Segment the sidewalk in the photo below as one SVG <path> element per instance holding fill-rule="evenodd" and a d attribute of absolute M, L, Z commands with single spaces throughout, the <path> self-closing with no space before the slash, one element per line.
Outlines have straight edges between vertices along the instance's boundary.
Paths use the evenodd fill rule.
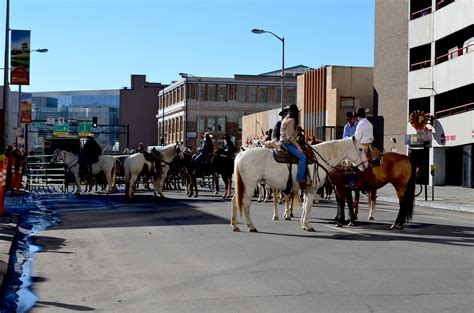
<path fill-rule="evenodd" d="M 427 201 L 425 201 L 425 191 L 423 185 L 423 190 L 421 194 L 415 198 L 415 206 L 429 207 L 434 208 L 462 211 L 474 213 L 474 188 L 466 188 L 455 186 L 434 186 L 434 201 L 432 201 L 432 187 L 427 185 L 427 196 L 428 194 Z M 377 201 L 393 202 L 398 203 L 398 198 L 392 185 L 388 184 L 377 191 Z"/>

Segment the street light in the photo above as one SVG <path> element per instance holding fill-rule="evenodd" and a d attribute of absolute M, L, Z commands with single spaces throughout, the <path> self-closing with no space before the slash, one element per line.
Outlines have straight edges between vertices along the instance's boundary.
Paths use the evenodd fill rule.
<path fill-rule="evenodd" d="M 252 33 L 257 34 L 261 34 L 268 33 L 272 35 L 278 39 L 282 42 L 282 60 L 281 81 L 281 110 L 285 109 L 284 108 L 284 89 L 285 69 L 284 63 L 285 59 L 285 41 L 284 37 L 281 37 L 277 35 L 270 31 L 268 31 L 261 29 L 252 29 Z"/>
<path fill-rule="evenodd" d="M 183 78 L 187 79 L 190 77 L 192 77 L 198 80 L 198 110 L 197 114 L 196 139 L 196 150 L 197 150 L 199 146 L 200 136 L 200 117 L 201 97 L 201 78 L 200 78 L 188 73 L 179 73 L 179 75 Z M 187 134 L 185 134 L 185 135 L 187 139 Z M 187 108 L 187 103 L 186 105 L 186 110 Z M 187 120 L 187 115 L 186 118 Z"/>

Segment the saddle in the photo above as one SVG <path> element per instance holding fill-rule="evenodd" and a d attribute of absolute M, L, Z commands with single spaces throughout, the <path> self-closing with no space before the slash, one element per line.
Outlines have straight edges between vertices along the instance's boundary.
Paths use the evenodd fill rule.
<path fill-rule="evenodd" d="M 383 153 L 377 148 L 373 146 L 371 146 L 367 154 L 367 158 L 369 162 L 369 165 L 373 167 L 381 166 L 383 163 Z"/>
<path fill-rule="evenodd" d="M 284 146 L 282 146 L 282 150 L 278 151 L 274 149 L 273 152 L 273 156 L 276 162 L 281 163 L 297 164 L 298 163 L 298 159 L 293 155 L 286 150 L 285 150 Z M 302 149 L 307 158 L 307 164 L 314 164 L 316 160 L 310 147 L 304 146 L 302 146 Z"/>

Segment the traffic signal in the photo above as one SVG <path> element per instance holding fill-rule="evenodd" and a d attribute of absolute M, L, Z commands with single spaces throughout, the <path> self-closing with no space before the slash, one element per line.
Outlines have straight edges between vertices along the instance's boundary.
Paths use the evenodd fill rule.
<path fill-rule="evenodd" d="M 93 117 L 92 120 L 92 127 L 94 127 L 94 128 L 98 126 L 98 119 L 97 117 Z"/>
<path fill-rule="evenodd" d="M 434 125 L 434 117 L 433 115 L 429 115 L 428 120 L 428 124 L 432 126 Z"/>

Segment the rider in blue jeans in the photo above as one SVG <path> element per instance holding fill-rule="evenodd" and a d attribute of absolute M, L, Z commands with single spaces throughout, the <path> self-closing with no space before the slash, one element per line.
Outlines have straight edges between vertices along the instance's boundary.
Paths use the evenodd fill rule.
<path fill-rule="evenodd" d="M 298 158 L 298 164 L 297 179 L 301 188 L 305 188 L 311 186 L 311 182 L 306 180 L 306 157 L 297 141 L 297 129 L 299 125 L 299 112 L 298 108 L 295 104 L 291 104 L 289 108 L 287 116 L 283 120 L 281 126 L 280 143 L 293 155 Z"/>

